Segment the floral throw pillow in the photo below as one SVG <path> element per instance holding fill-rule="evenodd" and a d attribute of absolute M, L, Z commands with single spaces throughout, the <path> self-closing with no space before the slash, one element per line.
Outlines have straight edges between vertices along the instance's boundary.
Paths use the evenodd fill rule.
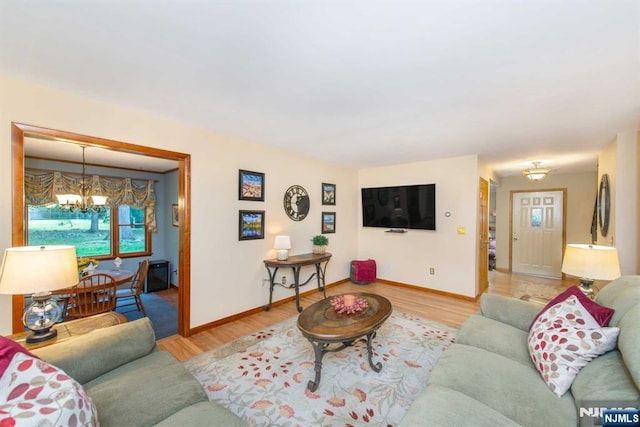
<path fill-rule="evenodd" d="M 35 358 L 38 358 L 31 353 L 18 343 L 11 340 L 0 335 L 0 377 L 1 377 L 13 359 L 16 353 L 23 353 Z"/>
<path fill-rule="evenodd" d="M 548 309 L 565 300 L 571 296 L 575 296 L 584 307 L 598 323 L 601 326 L 608 326 L 610 320 L 615 312 L 614 309 L 600 305 L 590 299 L 576 286 L 571 286 L 563 292 L 558 295 L 545 306 L 531 323 L 529 329 L 533 326 L 538 317 L 542 315 Z"/>
<path fill-rule="evenodd" d="M 99 422 L 96 409 L 90 397 L 83 386 L 67 375 L 61 370 L 45 362 L 22 353 L 17 353 L 0 379 L 0 426 L 32 426 L 39 425 L 62 426 L 98 426 Z"/>
<path fill-rule="evenodd" d="M 539 316 L 530 329 L 528 337 L 529 352 L 533 362 L 545 382 L 554 393 L 560 397 L 570 388 L 579 371 L 590 361 L 600 355 L 615 348 L 620 329 L 616 327 L 601 327 L 593 317 L 575 296 L 571 296 L 563 301 L 551 307 Z"/>

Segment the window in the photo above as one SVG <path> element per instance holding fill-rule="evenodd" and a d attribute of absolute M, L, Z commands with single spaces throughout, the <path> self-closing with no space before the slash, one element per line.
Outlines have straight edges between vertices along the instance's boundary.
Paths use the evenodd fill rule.
<path fill-rule="evenodd" d="M 104 212 L 96 213 L 89 212 L 85 213 L 61 210 L 56 207 L 42 206 L 28 206 L 27 215 L 27 245 L 43 245 L 66 244 L 76 246 L 77 256 L 88 256 L 100 258 L 107 258 L 141 256 L 151 255 L 151 234 L 144 223 L 144 209 L 126 205 L 108 208 Z"/>

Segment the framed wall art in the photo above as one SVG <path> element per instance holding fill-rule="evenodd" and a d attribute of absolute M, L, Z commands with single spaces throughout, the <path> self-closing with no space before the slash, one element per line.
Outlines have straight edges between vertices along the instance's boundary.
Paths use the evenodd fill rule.
<path fill-rule="evenodd" d="M 321 233 L 324 234 L 335 233 L 336 221 L 336 212 L 322 212 L 322 218 Z"/>
<path fill-rule="evenodd" d="M 177 204 L 172 204 L 171 219 L 172 217 L 172 226 L 177 227 L 179 226 L 179 209 Z"/>
<path fill-rule="evenodd" d="M 239 200 L 264 201 L 265 181 L 265 174 L 263 173 L 244 170 L 239 170 Z"/>
<path fill-rule="evenodd" d="M 245 240 L 264 239 L 265 215 L 265 211 L 249 210 L 239 210 L 239 240 Z"/>
<path fill-rule="evenodd" d="M 336 205 L 336 184 L 322 183 L 322 205 Z"/>

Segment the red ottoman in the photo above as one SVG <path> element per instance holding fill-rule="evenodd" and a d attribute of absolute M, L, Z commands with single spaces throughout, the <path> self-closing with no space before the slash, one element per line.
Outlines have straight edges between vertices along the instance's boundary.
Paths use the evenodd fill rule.
<path fill-rule="evenodd" d="M 370 260 L 361 260 L 363 261 L 355 260 L 351 261 L 351 268 L 350 281 L 356 284 L 366 284 L 371 283 L 376 281 L 376 275 L 377 273 L 375 260 L 368 259 Z"/>

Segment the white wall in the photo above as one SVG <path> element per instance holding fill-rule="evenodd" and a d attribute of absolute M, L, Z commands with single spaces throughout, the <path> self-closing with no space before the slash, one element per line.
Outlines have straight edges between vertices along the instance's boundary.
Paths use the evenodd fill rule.
<path fill-rule="evenodd" d="M 506 177 L 500 180 L 496 193 L 496 268 L 509 269 L 509 246 L 511 237 L 509 228 L 510 214 L 510 199 L 511 191 L 528 190 L 543 190 L 567 188 L 566 237 L 566 243 L 591 243 L 591 236 L 590 232 L 594 206 L 596 198 L 597 173 L 557 174 L 552 173 L 541 182 L 536 184 L 530 182 L 522 175 Z"/>
<path fill-rule="evenodd" d="M 379 278 L 472 297 L 476 297 L 476 229 L 478 186 L 478 160 L 476 155 L 455 158 L 363 169 L 359 173 L 359 188 L 386 186 L 436 183 L 436 231 L 410 230 L 404 234 L 387 233 L 381 228 L 362 227 L 360 195 L 358 199 L 359 259 L 376 259 Z M 466 229 L 466 234 L 457 234 L 458 226 Z M 435 275 L 428 274 L 431 267 L 435 268 Z M 451 217 L 445 217 L 445 212 L 451 212 Z"/>
<path fill-rule="evenodd" d="M 0 105 L 0 251 L 11 245 L 11 121 L 191 154 L 192 171 L 191 328 L 263 305 L 268 301 L 268 291 L 261 280 L 268 276 L 261 260 L 276 256 L 272 247 L 275 234 L 286 233 L 292 235 L 293 253 L 311 252 L 311 236 L 320 232 L 321 182 L 337 184 L 337 204 L 326 211 L 335 211 L 337 219 L 336 233 L 331 235 L 329 249 L 334 255 L 327 269 L 327 283 L 348 277 L 349 261 L 357 255 L 357 171 L 280 150 L 228 137 L 126 108 L 112 105 L 0 76 L 0 91 L 2 98 Z M 300 184 L 308 190 L 311 198 L 311 208 L 308 218 L 301 222 L 293 222 L 286 217 L 282 205 L 282 194 L 292 184 Z M 266 202 L 238 201 L 238 169 L 254 170 L 266 173 Z M 238 241 L 238 209 L 258 209 L 266 211 L 266 236 L 264 240 Z M 0 334 L 11 333 L 11 296 L 0 295 Z M 276 299 L 292 295 L 292 290 L 277 289 Z"/>
<path fill-rule="evenodd" d="M 605 173 L 609 175 L 611 197 L 610 223 L 608 235 L 604 237 L 599 233 L 598 244 L 615 246 L 618 250 L 621 274 L 640 274 L 639 247 L 638 237 L 640 232 L 638 221 L 639 215 L 638 196 L 639 177 L 638 146 L 640 142 L 639 131 L 620 132 L 599 156 L 599 179 Z"/>

